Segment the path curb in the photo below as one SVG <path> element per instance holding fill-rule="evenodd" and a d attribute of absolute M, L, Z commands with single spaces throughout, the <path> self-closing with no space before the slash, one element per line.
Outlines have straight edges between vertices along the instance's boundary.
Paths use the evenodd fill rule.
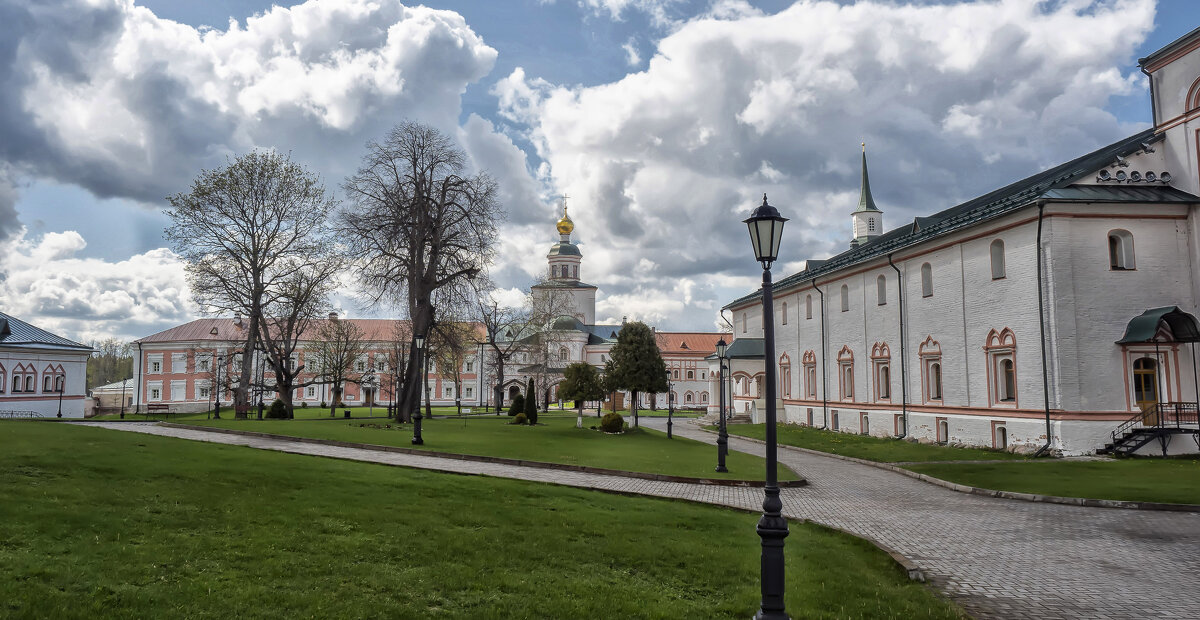
<path fill-rule="evenodd" d="M 797 447 L 779 444 L 780 448 L 796 451 L 812 455 L 837 459 L 856 463 L 890 471 L 958 492 L 991 497 L 1032 502 L 1049 503 L 1090 507 L 1183 512 L 1200 512 L 1200 505 L 1098 499 L 1056 496 L 997 490 L 964 485 L 956 483 L 899 467 L 895 465 Z M 735 435 L 729 435 L 739 439 L 764 445 L 764 441 L 753 438 Z M 699 428 L 703 433 L 718 434 L 714 431 Z"/>
<path fill-rule="evenodd" d="M 459 460 L 588 473 L 659 481 L 720 486 L 761 488 L 764 484 L 758 481 L 711 479 L 625 471 L 612 469 L 483 456 L 441 452 L 383 445 L 289 436 L 262 432 L 163 422 L 158 421 L 158 425 L 170 428 L 256 437 L 286 441 L 416 455 Z M 809 483 L 802 475 L 797 481 L 781 481 L 777 484 L 782 488 L 804 487 Z"/>

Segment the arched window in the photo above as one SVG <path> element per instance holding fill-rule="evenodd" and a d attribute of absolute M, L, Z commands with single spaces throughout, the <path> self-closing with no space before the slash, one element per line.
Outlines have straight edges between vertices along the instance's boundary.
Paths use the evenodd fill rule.
<path fill-rule="evenodd" d="M 812 319 L 812 309 L 813 305 L 812 300 L 812 295 L 810 294 L 806 296 L 806 319 Z"/>
<path fill-rule="evenodd" d="M 942 380 L 941 367 L 940 363 L 932 363 L 930 366 L 930 393 L 929 400 L 942 400 Z"/>
<path fill-rule="evenodd" d="M 689 404 L 693 403 L 693 394 L 690 392 L 686 392 L 685 395 L 685 403 Z"/>
<path fill-rule="evenodd" d="M 687 380 L 694 380 L 694 371 L 690 370 L 686 371 L 686 376 Z"/>
<path fill-rule="evenodd" d="M 886 277 L 880 274 L 877 278 L 877 305 L 886 305 L 887 301 L 886 294 Z"/>
<path fill-rule="evenodd" d="M 924 263 L 921 267 L 922 291 L 922 297 L 929 297 L 933 295 L 933 286 L 931 265 L 928 263 Z"/>
<path fill-rule="evenodd" d="M 578 265 L 574 265 L 576 266 L 572 266 L 572 274 L 575 279 L 578 279 Z"/>
<path fill-rule="evenodd" d="M 3 394 L 5 391 L 7 378 L 4 366 L 0 363 L 0 394 Z"/>
<path fill-rule="evenodd" d="M 563 347 L 559 349 L 559 360 L 567 360 L 569 357 L 569 352 L 567 348 Z"/>
<path fill-rule="evenodd" d="M 885 365 L 880 367 L 879 372 L 879 382 L 877 388 L 879 399 L 890 399 L 890 368 Z"/>
<path fill-rule="evenodd" d="M 559 269 L 558 265 L 552 265 L 552 276 L 553 278 L 557 278 L 559 274 Z"/>
<path fill-rule="evenodd" d="M 841 296 L 841 311 L 845 312 L 849 310 L 849 304 L 848 285 L 842 285 L 840 290 Z"/>
<path fill-rule="evenodd" d="M 741 318 L 742 320 L 742 333 L 747 333 L 747 314 L 743 313 Z"/>
<path fill-rule="evenodd" d="M 52 383 L 52 376 L 47 374 L 48 375 L 44 375 L 43 387 L 42 391 L 46 393 L 52 392 L 53 390 L 51 383 Z"/>
<path fill-rule="evenodd" d="M 788 306 L 785 300 L 781 305 L 782 324 L 787 326 L 788 320 Z"/>
<path fill-rule="evenodd" d="M 1002 378 L 1001 385 L 1000 400 L 1005 401 L 1015 401 L 1016 389 L 1014 365 L 1012 359 L 1005 359 L 1000 361 L 1000 371 Z"/>
<path fill-rule="evenodd" d="M 991 271 L 993 280 L 1006 278 L 1004 247 L 1004 241 L 997 239 L 990 244 Z"/>
<path fill-rule="evenodd" d="M 708 403 L 708 393 L 706 392 L 702 392 L 700 396 L 701 403 L 706 404 Z"/>
<path fill-rule="evenodd" d="M 672 379 L 674 380 L 678 380 L 679 378 L 679 370 L 675 368 L 672 372 Z"/>
<path fill-rule="evenodd" d="M 25 376 L 25 392 L 34 392 L 34 375 L 30 374 Z"/>
<path fill-rule="evenodd" d="M 1110 264 L 1110 270 L 1133 270 L 1135 267 L 1133 237 L 1128 231 L 1119 229 L 1108 232 L 1108 241 Z"/>

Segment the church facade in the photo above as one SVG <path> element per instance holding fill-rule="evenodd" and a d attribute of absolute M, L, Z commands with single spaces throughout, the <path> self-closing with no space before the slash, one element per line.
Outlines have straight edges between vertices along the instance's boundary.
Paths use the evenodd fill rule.
<path fill-rule="evenodd" d="M 1198 29 L 1140 62 L 1150 78 L 1155 127 L 987 194 L 884 233 L 883 214 L 871 195 L 864 148 L 860 206 L 852 213 L 854 237 L 848 250 L 824 260 L 809 260 L 803 270 L 778 280 L 773 289 L 780 421 L 839 431 L 1013 450 L 1084 454 L 1118 445 L 1127 431 L 1167 422 L 1195 429 L 1197 396 L 1196 321 L 1200 264 L 1200 34 Z M 733 410 L 761 416 L 764 372 L 761 296 L 756 292 L 728 303 L 736 338 L 730 348 Z M 1196 452 L 1200 439 L 1185 433 L 1163 436 L 1141 449 L 1168 452 Z"/>

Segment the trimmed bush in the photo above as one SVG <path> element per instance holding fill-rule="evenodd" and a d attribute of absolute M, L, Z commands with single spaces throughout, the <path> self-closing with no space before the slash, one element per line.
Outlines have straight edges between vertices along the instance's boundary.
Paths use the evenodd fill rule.
<path fill-rule="evenodd" d="M 524 413 L 519 413 L 515 415 L 513 420 L 511 424 L 521 425 L 525 425 L 527 423 L 527 419 Z"/>
<path fill-rule="evenodd" d="M 600 427 L 602 431 L 610 433 L 617 433 L 622 431 L 625 423 L 623 418 L 619 413 L 611 412 L 604 415 L 601 421 Z"/>
<path fill-rule="evenodd" d="M 321 401 L 319 407 L 322 409 L 328 408 L 328 404 L 325 400 Z"/>
<path fill-rule="evenodd" d="M 522 395 L 518 393 L 518 394 L 514 396 L 510 404 L 508 411 L 508 416 L 515 416 L 522 413 L 524 410 L 524 399 Z"/>
<path fill-rule="evenodd" d="M 287 407 L 281 399 L 276 399 L 271 404 L 266 416 L 271 419 L 288 419 L 288 414 Z"/>

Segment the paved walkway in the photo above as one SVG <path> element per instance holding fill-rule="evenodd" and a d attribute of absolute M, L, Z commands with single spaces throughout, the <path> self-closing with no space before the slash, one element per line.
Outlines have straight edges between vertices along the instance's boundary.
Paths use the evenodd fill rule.
<path fill-rule="evenodd" d="M 809 486 L 781 490 L 786 516 L 807 519 L 875 539 L 917 562 L 932 582 L 977 618 L 1200 618 L 1200 514 L 1091 508 L 998 499 L 959 493 L 887 471 L 846 461 L 782 449 L 778 459 L 808 478 Z M 90 423 L 107 428 L 282 451 L 464 473 L 479 474 L 695 501 L 757 510 L 761 508 L 761 489 L 684 484 L 446 459 L 126 423 Z M 713 436 L 685 422 L 674 425 L 676 434 L 713 444 Z M 763 445 L 731 437 L 730 449 L 762 455 Z M 664 429 L 666 420 L 642 419 L 645 426 Z"/>

